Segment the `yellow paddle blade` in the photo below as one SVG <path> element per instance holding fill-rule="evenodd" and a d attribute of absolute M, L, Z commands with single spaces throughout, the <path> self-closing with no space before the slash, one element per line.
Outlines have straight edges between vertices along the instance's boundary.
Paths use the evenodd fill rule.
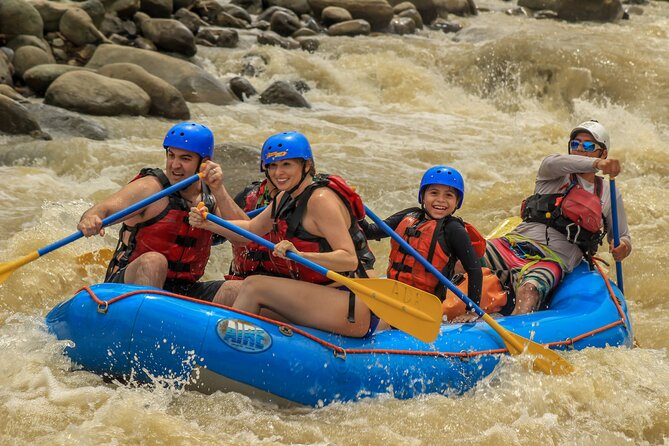
<path fill-rule="evenodd" d="M 517 216 L 507 218 L 503 221 L 485 237 L 487 239 L 498 238 L 503 236 L 512 231 L 522 222 L 522 218 Z"/>
<path fill-rule="evenodd" d="M 25 256 L 13 261 L 2 263 L 0 263 L 0 284 L 5 282 L 13 272 L 13 271 L 26 264 L 40 257 L 39 252 L 35 251 Z"/>
<path fill-rule="evenodd" d="M 381 319 L 393 326 L 425 342 L 433 342 L 439 333 L 442 319 L 442 310 L 441 303 L 436 296 L 396 280 L 379 278 L 359 278 L 351 279 L 330 271 L 328 277 L 348 287 Z"/>
<path fill-rule="evenodd" d="M 77 263 L 83 265 L 94 264 L 98 264 L 104 266 L 108 264 L 111 259 L 113 254 L 113 250 L 109 248 L 101 248 L 100 250 L 91 252 L 87 252 L 76 257 Z"/>
<path fill-rule="evenodd" d="M 544 346 L 509 331 L 504 328 L 488 314 L 485 314 L 482 319 L 491 326 L 501 337 L 509 351 L 513 355 L 528 354 L 533 357 L 532 367 L 534 371 L 538 371 L 552 375 L 560 375 L 569 374 L 574 371 L 574 366 L 556 352 Z"/>

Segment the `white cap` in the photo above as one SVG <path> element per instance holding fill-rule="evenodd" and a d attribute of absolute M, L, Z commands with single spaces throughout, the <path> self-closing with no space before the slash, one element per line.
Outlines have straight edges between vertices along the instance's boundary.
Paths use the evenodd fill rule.
<path fill-rule="evenodd" d="M 584 132 L 590 134 L 594 138 L 597 143 L 605 149 L 610 150 L 610 142 L 609 133 L 605 127 L 596 120 L 590 120 L 584 122 L 580 124 L 572 130 L 570 136 L 570 141 L 579 133 Z"/>

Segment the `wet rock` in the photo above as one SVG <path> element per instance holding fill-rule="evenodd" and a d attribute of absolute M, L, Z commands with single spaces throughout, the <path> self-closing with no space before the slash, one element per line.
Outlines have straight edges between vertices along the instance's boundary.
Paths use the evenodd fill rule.
<path fill-rule="evenodd" d="M 114 116 L 119 115 L 145 115 L 149 111 L 151 100 L 148 94 L 134 83 L 128 81 L 113 79 L 94 73 L 86 71 L 73 71 L 62 75 L 51 84 L 45 93 L 45 103 L 85 114 Z"/>
<path fill-rule="evenodd" d="M 197 36 L 198 39 L 204 40 L 213 46 L 231 48 L 236 47 L 239 41 L 239 34 L 235 29 L 211 27 L 207 27 L 201 29 Z"/>
<path fill-rule="evenodd" d="M 399 13 L 398 16 L 402 18 L 409 18 L 413 20 L 415 27 L 419 29 L 423 29 L 424 23 L 420 14 L 416 9 L 408 9 Z"/>
<path fill-rule="evenodd" d="M 118 63 L 106 65 L 98 70 L 99 74 L 112 78 L 125 80 L 134 83 L 147 93 L 151 99 L 151 106 L 149 110 L 149 114 L 174 119 L 186 120 L 190 119 L 190 113 L 187 105 L 181 93 L 177 89 L 158 77 L 150 74 L 144 69 L 138 65 L 127 63 Z"/>
<path fill-rule="evenodd" d="M 243 57 L 242 62 L 242 67 L 241 74 L 250 77 L 254 77 L 261 73 L 265 72 L 269 60 L 260 55 L 254 54 L 248 54 Z"/>
<path fill-rule="evenodd" d="M 618 21 L 623 18 L 624 10 L 620 0 L 561 0 L 557 10 L 556 11 L 560 19 L 570 21 L 589 21 L 612 22 Z"/>
<path fill-rule="evenodd" d="M 238 101 L 227 85 L 223 84 L 220 80 L 201 68 L 187 61 L 171 57 L 160 53 L 139 49 L 114 45 L 99 45 L 93 57 L 87 65 L 87 67 L 96 69 L 111 63 L 125 62 L 137 64 L 153 75 L 161 78 L 179 90 L 188 102 L 207 102 L 218 105 L 227 105 Z"/>
<path fill-rule="evenodd" d="M 292 37 L 299 41 L 300 38 L 307 37 L 313 37 L 317 35 L 317 33 L 311 29 L 307 28 L 300 28 L 294 33 L 290 36 Z"/>
<path fill-rule="evenodd" d="M 44 64 L 54 64 L 55 60 L 52 55 L 47 53 L 39 48 L 32 46 L 24 46 L 17 49 L 14 60 L 15 75 L 22 78 L 26 71 L 33 67 Z"/>
<path fill-rule="evenodd" d="M 259 174 L 258 170 L 260 149 L 259 146 L 234 142 L 225 142 L 214 145 L 214 158 L 221 166 L 235 166 L 228 169 L 224 167 L 226 188 L 231 192 L 233 196 L 242 191 L 248 184 L 250 178 L 257 178 Z"/>
<path fill-rule="evenodd" d="M 318 38 L 306 36 L 300 36 L 295 38 L 300 45 L 301 49 L 310 53 L 317 51 L 320 45 L 320 41 Z"/>
<path fill-rule="evenodd" d="M 157 51 L 157 48 L 155 44 L 150 40 L 144 37 L 140 36 L 135 39 L 132 43 L 134 47 L 145 50 L 150 51 Z"/>
<path fill-rule="evenodd" d="M 21 103 L 27 101 L 25 97 L 8 85 L 0 82 L 0 95 L 4 95 L 17 102 Z"/>
<path fill-rule="evenodd" d="M 4 51 L 0 53 L 0 84 L 5 84 L 9 86 L 13 86 L 13 79 L 14 67 L 10 62 L 9 58 Z"/>
<path fill-rule="evenodd" d="M 242 77 L 235 77 L 230 80 L 230 87 L 234 94 L 242 101 L 244 101 L 249 98 L 257 94 L 256 90 L 248 80 Z"/>
<path fill-rule="evenodd" d="M 231 0 L 231 4 L 238 6 L 244 9 L 251 14 L 260 14 L 263 10 L 263 4 L 262 0 Z"/>
<path fill-rule="evenodd" d="M 195 35 L 197 35 L 200 29 L 209 25 L 196 14 L 186 9 L 183 8 L 176 11 L 174 15 L 174 18 L 183 24 Z"/>
<path fill-rule="evenodd" d="M 170 18 L 173 10 L 173 0 L 140 0 L 140 11 L 145 13 L 154 18 Z"/>
<path fill-rule="evenodd" d="M 270 20 L 270 29 L 280 35 L 285 37 L 289 36 L 293 34 L 302 27 L 302 25 L 298 18 L 294 15 L 295 14 L 291 15 L 281 11 L 277 11 L 277 12 L 273 14 Z"/>
<path fill-rule="evenodd" d="M 389 28 L 392 33 L 399 35 L 411 34 L 415 33 L 416 27 L 415 23 L 412 18 L 404 17 L 394 17 L 391 21 L 390 27 Z"/>
<path fill-rule="evenodd" d="M 324 26 L 328 27 L 334 24 L 343 22 L 353 20 L 353 18 L 350 13 L 350 12 L 343 8 L 334 6 L 331 6 L 324 8 L 321 14 L 321 22 Z"/>
<path fill-rule="evenodd" d="M 56 107 L 41 103 L 28 103 L 25 106 L 38 122 L 42 129 L 55 136 L 83 137 L 88 139 L 101 141 L 108 139 L 108 131 L 103 125 L 89 118 L 62 108 Z"/>
<path fill-rule="evenodd" d="M 304 15 L 300 16 L 301 21 L 302 20 L 304 27 L 313 31 L 318 34 L 323 32 L 323 29 L 315 19 L 309 15 Z"/>
<path fill-rule="evenodd" d="M 297 107 L 312 108 L 306 100 L 292 85 L 284 81 L 276 81 L 269 86 L 260 96 L 260 102 L 264 104 L 280 104 L 292 107 Z"/>
<path fill-rule="evenodd" d="M 369 35 L 371 31 L 371 26 L 367 21 L 360 19 L 352 20 L 335 24 L 328 28 L 328 35 L 333 36 L 347 36 L 351 37 L 361 35 Z"/>
<path fill-rule="evenodd" d="M 122 19 L 131 19 L 140 9 L 140 0 L 116 0 L 109 4 L 106 5 L 106 11 L 111 13 L 115 13 Z"/>
<path fill-rule="evenodd" d="M 60 64 L 43 64 L 31 68 L 24 73 L 23 78 L 27 85 L 39 96 L 43 96 L 50 85 L 54 81 L 63 74 L 68 72 L 81 70 L 94 71 L 84 67 L 78 67 Z"/>
<path fill-rule="evenodd" d="M 269 7 L 276 6 L 291 10 L 298 15 L 311 13 L 311 9 L 307 0 L 266 0 L 266 5 Z"/>
<path fill-rule="evenodd" d="M 430 24 L 430 28 L 436 30 L 440 30 L 446 33 L 456 33 L 462 30 L 462 25 L 457 22 L 449 21 L 442 19 L 438 19 Z"/>
<path fill-rule="evenodd" d="M 36 8 L 31 4 L 23 0 L 2 0 L 0 3 L 0 31 L 9 39 L 15 36 L 24 34 L 36 36 L 42 39 L 44 24 L 42 19 Z"/>
<path fill-rule="evenodd" d="M 265 21 L 270 22 L 273 15 L 277 12 L 281 12 L 298 17 L 294 12 L 288 9 L 281 7 L 277 6 L 273 6 L 268 8 L 258 15 L 256 21 Z"/>
<path fill-rule="evenodd" d="M 187 27 L 177 20 L 171 19 L 158 19 L 146 18 L 139 23 L 143 36 L 153 42 L 157 48 L 167 51 L 175 52 L 183 55 L 187 57 L 191 57 L 195 55 L 197 51 L 194 35 Z"/>
<path fill-rule="evenodd" d="M 309 0 L 309 4 L 316 17 L 320 17 L 323 9 L 329 6 L 335 6 L 340 7 L 349 11 L 354 19 L 361 19 L 366 21 L 374 31 L 382 31 L 388 26 L 393 16 L 393 10 L 389 3 L 385 0 L 368 0 L 364 2 L 353 0 Z"/>
<path fill-rule="evenodd" d="M 182 8 L 187 9 L 194 5 L 197 1 L 198 0 L 173 0 L 173 10 L 178 10 Z"/>
<path fill-rule="evenodd" d="M 299 43 L 293 39 L 289 38 L 285 38 L 271 31 L 267 31 L 261 33 L 257 38 L 257 43 L 265 45 L 279 46 L 286 49 L 295 49 L 300 48 Z"/>
<path fill-rule="evenodd" d="M 38 122 L 24 106 L 4 95 L 0 95 L 0 131 L 4 133 L 13 134 L 25 134 L 42 139 L 52 139 L 49 135 L 43 132 Z"/>
<path fill-rule="evenodd" d="M 250 25 L 245 21 L 235 17 L 224 11 L 223 11 L 216 15 L 216 17 L 213 21 L 213 25 L 224 27 L 228 27 L 240 29 L 245 29 Z"/>
<path fill-rule="evenodd" d="M 402 12 L 413 9 L 414 10 L 416 10 L 416 7 L 414 3 L 410 1 L 403 1 L 400 3 L 394 4 L 394 2 L 389 2 L 393 8 L 393 12 L 398 15 Z"/>
<path fill-rule="evenodd" d="M 7 46 L 15 51 L 19 48 L 25 46 L 33 46 L 43 50 L 47 55 L 50 51 L 50 47 L 48 43 L 42 38 L 37 37 L 32 35 L 18 35 L 11 39 L 7 44 Z"/>
<path fill-rule="evenodd" d="M 97 29 L 89 15 L 82 9 L 75 8 L 67 11 L 62 15 L 59 25 L 59 30 L 62 35 L 76 46 L 79 46 L 100 41 L 109 43 L 105 36 Z"/>
<path fill-rule="evenodd" d="M 243 21 L 247 24 L 251 24 L 253 20 L 249 12 L 239 6 L 232 4 L 223 4 L 222 7 L 223 11 L 233 17 Z"/>

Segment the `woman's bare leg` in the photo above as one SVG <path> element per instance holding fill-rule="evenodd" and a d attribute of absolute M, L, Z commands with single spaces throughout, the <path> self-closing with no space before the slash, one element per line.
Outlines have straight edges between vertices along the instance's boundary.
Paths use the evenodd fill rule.
<path fill-rule="evenodd" d="M 361 299 L 357 298 L 355 304 L 355 323 L 348 322 L 349 293 L 335 288 L 290 279 L 265 276 L 251 276 L 244 281 L 233 307 L 250 313 L 259 314 L 262 308 L 266 308 L 282 316 L 293 323 L 353 337 L 362 337 L 367 333 L 370 322 L 370 311 Z"/>

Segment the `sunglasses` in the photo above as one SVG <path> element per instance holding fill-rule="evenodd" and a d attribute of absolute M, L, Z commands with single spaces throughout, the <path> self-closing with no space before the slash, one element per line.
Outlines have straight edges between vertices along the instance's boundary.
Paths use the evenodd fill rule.
<path fill-rule="evenodd" d="M 583 151 L 589 152 L 593 152 L 600 149 L 595 142 L 589 141 L 585 141 L 581 142 L 576 140 L 571 140 L 569 144 L 570 151 L 571 150 L 578 150 L 580 146 L 581 148 L 582 146 Z"/>

